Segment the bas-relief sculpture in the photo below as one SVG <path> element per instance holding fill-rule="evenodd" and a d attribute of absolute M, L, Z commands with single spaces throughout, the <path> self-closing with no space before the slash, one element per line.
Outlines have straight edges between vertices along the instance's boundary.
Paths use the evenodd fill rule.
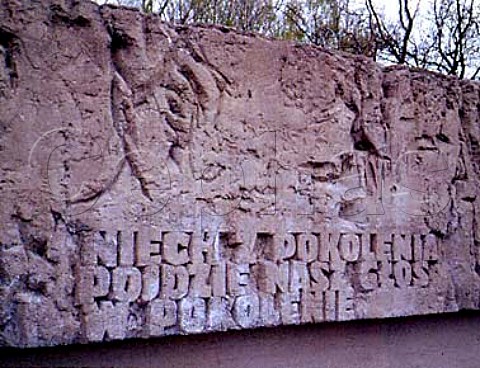
<path fill-rule="evenodd" d="M 282 41 L 276 41 L 215 26 L 176 27 L 135 11 L 85 2 L 47 0 L 32 4 L 7 0 L 0 7 L 0 149 L 1 191 L 0 232 L 0 344 L 26 347 L 205 332 L 282 325 L 449 312 L 480 308 L 478 204 L 480 84 L 404 67 L 383 67 L 365 58 Z"/>

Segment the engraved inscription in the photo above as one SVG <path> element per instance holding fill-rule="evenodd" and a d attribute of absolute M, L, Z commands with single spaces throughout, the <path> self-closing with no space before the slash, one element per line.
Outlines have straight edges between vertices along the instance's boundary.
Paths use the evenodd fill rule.
<path fill-rule="evenodd" d="M 270 325 L 349 320 L 358 317 L 356 306 L 363 296 L 386 290 L 393 294 L 412 289 L 428 289 L 441 262 L 440 240 L 433 234 L 351 233 L 323 230 L 316 232 L 287 232 L 283 234 L 256 233 L 248 244 L 232 233 L 208 231 L 171 231 L 156 229 L 144 229 L 137 231 L 125 230 L 114 233 L 98 232 L 82 252 L 81 265 L 77 269 L 77 301 L 82 310 L 82 321 L 87 341 L 98 341 L 107 338 L 121 338 L 129 334 L 129 317 L 135 308 L 143 310 L 142 336 L 159 336 L 172 333 L 197 333 L 207 331 Z M 236 253 L 250 252 L 247 257 L 239 258 Z"/>

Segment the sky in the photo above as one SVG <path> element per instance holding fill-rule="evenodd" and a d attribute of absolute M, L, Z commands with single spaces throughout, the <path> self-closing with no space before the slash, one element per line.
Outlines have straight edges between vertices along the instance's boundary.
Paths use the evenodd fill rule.
<path fill-rule="evenodd" d="M 398 0 L 373 0 L 374 5 L 383 10 L 385 15 L 386 15 L 392 19 L 396 19 L 398 13 L 399 7 Z M 410 8 L 413 13 L 418 3 L 420 7 L 420 11 L 425 10 L 428 4 L 428 0 L 411 0 L 411 4 L 412 4 Z M 358 6 L 362 6 L 365 4 L 365 0 L 352 0 L 354 4 Z"/>
<path fill-rule="evenodd" d="M 398 12 L 398 0 L 373 0 L 373 3 L 377 5 L 379 9 L 383 9 L 386 15 L 392 18 L 394 18 Z M 412 10 L 416 6 L 417 2 L 420 2 L 421 6 L 425 7 L 428 0 L 412 0 Z M 363 6 L 366 0 L 351 0 L 354 5 L 359 6 Z M 99 4 L 103 4 L 108 1 L 112 3 L 116 3 L 116 0 L 93 0 Z"/>
<path fill-rule="evenodd" d="M 376 5 L 379 13 L 383 13 L 389 21 L 398 22 L 398 15 L 399 7 L 398 0 L 373 0 L 374 5 Z M 420 7 L 420 14 L 425 14 L 427 6 L 430 0 L 409 0 L 411 3 L 411 8 L 412 14 L 415 10 L 418 3 Z M 351 9 L 359 8 L 365 6 L 365 0 L 349 0 L 351 1 L 350 5 Z M 92 0 L 99 4 L 103 4 L 107 2 L 114 4 L 118 3 L 118 0 Z M 121 0 L 125 3 L 129 1 L 135 4 L 135 0 Z M 420 32 L 418 35 L 414 35 L 414 37 L 420 37 Z M 154 0 L 154 4 L 160 1 Z M 140 0 L 136 1 L 140 3 Z M 420 19 L 416 20 L 420 22 Z"/>

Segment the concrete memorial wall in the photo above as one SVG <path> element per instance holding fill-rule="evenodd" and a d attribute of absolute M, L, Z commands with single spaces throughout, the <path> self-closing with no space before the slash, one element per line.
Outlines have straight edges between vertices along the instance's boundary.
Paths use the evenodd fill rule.
<path fill-rule="evenodd" d="M 71 0 L 5 1 L 0 4 L 0 345 L 26 347 L 198 333 L 269 326 L 405 316 L 480 309 L 480 272 L 479 181 L 480 163 L 480 84 L 404 67 L 384 67 L 365 58 L 284 41 L 277 41 L 216 26 L 173 26 L 134 10 Z"/>

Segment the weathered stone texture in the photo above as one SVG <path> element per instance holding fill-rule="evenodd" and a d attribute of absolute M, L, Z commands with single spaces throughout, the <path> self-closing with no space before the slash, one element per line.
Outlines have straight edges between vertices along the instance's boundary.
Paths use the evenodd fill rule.
<path fill-rule="evenodd" d="M 223 27 L 176 27 L 135 11 L 71 0 L 16 1 L 3 0 L 0 11 L 0 345 L 35 346 L 304 323 L 436 313 L 480 308 L 480 272 L 479 183 L 480 165 L 480 84 L 402 67 L 384 68 L 365 58 L 239 33 Z"/>

